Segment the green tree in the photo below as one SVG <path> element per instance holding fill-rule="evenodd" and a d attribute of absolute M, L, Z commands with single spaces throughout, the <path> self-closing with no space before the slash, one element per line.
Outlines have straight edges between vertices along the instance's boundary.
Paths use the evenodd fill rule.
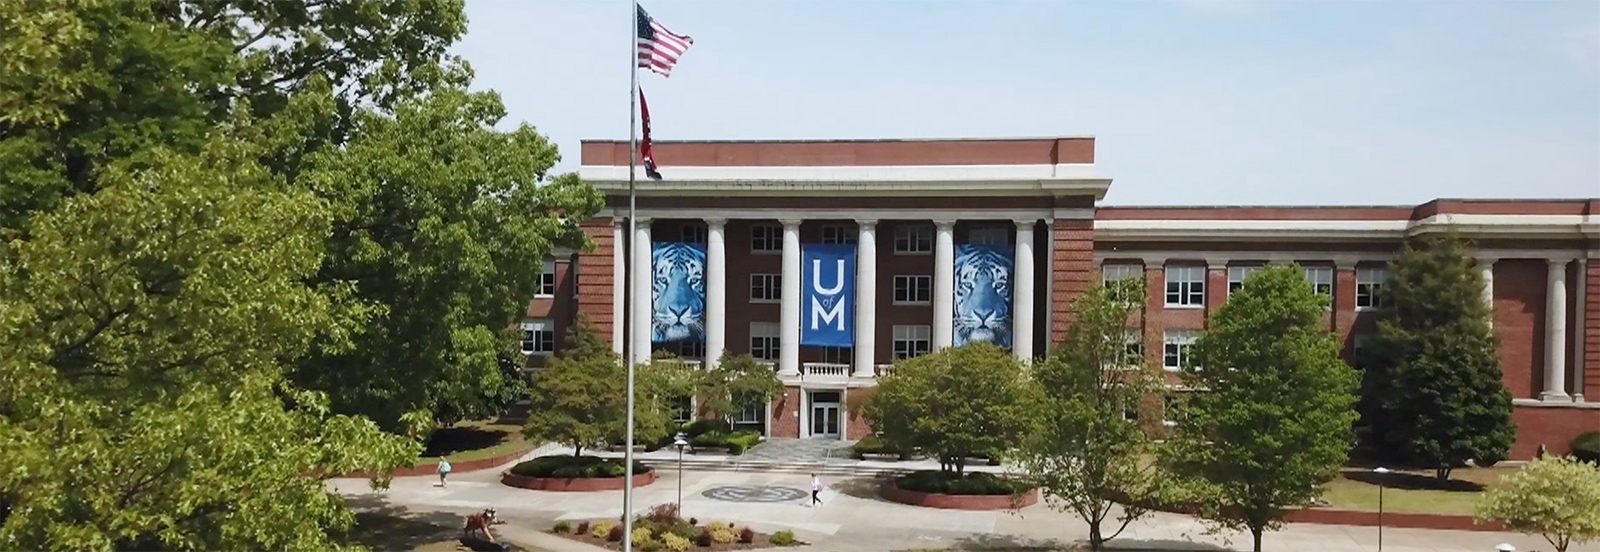
<path fill-rule="evenodd" d="M 534 370 L 530 392 L 530 410 L 523 432 L 530 440 L 559 442 L 574 447 L 574 456 L 580 456 L 584 448 L 608 442 L 622 442 L 625 438 L 627 404 L 626 369 L 621 357 L 600 341 L 594 324 L 586 316 L 580 316 L 568 330 L 563 351 L 551 359 L 547 366 Z M 635 406 L 635 440 L 641 443 L 659 439 L 666 434 L 665 418 L 651 400 L 637 400 Z M 636 390 L 636 396 L 649 397 L 648 389 Z"/>
<path fill-rule="evenodd" d="M 1047 502 L 1055 509 L 1070 511 L 1089 524 L 1089 545 L 1096 551 L 1149 511 L 1139 506 L 1155 495 L 1164 476 L 1150 458 L 1154 452 L 1152 442 L 1136 420 L 1125 420 L 1125 411 L 1138 408 L 1143 399 L 1160 391 L 1162 381 L 1139 351 L 1128 348 L 1129 324 L 1141 309 L 1144 287 L 1141 279 L 1125 279 L 1092 286 L 1072 302 L 1074 320 L 1064 340 L 1033 371 L 1040 398 L 1030 429 L 1022 440 L 1019 456 L 1021 471 L 1044 492 Z M 1103 526 L 1113 518 L 1115 525 L 1109 536 Z"/>
<path fill-rule="evenodd" d="M 1484 467 L 1505 459 L 1515 436 L 1511 395 L 1502 382 L 1497 339 L 1490 328 L 1490 311 L 1482 299 L 1483 282 L 1467 245 L 1453 235 L 1408 244 L 1391 266 L 1384 286 L 1377 328 L 1369 342 L 1364 381 L 1365 418 L 1371 425 L 1376 443 L 1398 461 L 1433 469 L 1439 481 L 1449 478 L 1450 471 L 1471 461 Z"/>
<path fill-rule="evenodd" d="M 696 395 L 700 398 L 699 413 L 703 415 L 714 415 L 730 421 L 733 415 L 750 406 L 766 404 L 783 391 L 783 385 L 771 367 L 758 363 L 751 355 L 725 353 L 716 368 L 702 371 L 698 380 Z"/>
<path fill-rule="evenodd" d="M 1600 539 L 1600 476 L 1600 470 L 1593 465 L 1570 457 L 1535 458 L 1515 473 L 1501 478 L 1500 483 L 1488 491 L 1478 506 L 1477 519 L 1499 521 L 1511 530 L 1543 536 L 1558 552 L 1565 552 L 1569 546 Z"/>
<path fill-rule="evenodd" d="M 1250 275 L 1209 320 L 1207 332 L 1193 345 L 1194 364 L 1182 367 L 1183 382 L 1194 391 L 1183 403 L 1174 435 L 1167 442 L 1166 459 L 1173 472 L 1208 487 L 1200 515 L 1225 528 L 1248 528 L 1259 552 L 1263 531 L 1280 526 L 1285 509 L 1310 503 L 1320 486 L 1335 477 L 1348 456 L 1358 374 L 1340 360 L 1335 340 L 1323 328 L 1328 298 L 1315 293 L 1297 265 L 1274 265 Z"/>
<path fill-rule="evenodd" d="M 253 160 L 258 153 L 237 137 L 248 128 L 223 129 L 198 156 L 156 149 L 138 163 L 115 163 L 101 171 L 99 191 L 63 199 L 54 210 L 28 218 L 27 239 L 6 243 L 0 259 L 0 358 L 0 453 L 8 467 L 0 472 L 0 550 L 224 549 L 343 549 L 345 544 L 329 536 L 354 521 L 340 498 L 326 488 L 317 472 L 386 471 L 415 457 L 421 447 L 413 440 L 388 434 L 363 418 L 330 415 L 324 395 L 299 389 L 284 379 L 284 360 L 303 355 L 316 336 L 344 335 L 349 316 L 331 294 L 302 284 L 319 266 L 331 219 L 324 205 L 308 192 L 286 187 Z"/>
<path fill-rule="evenodd" d="M 881 379 L 872 399 L 865 407 L 866 416 L 890 448 L 901 450 L 923 450 L 939 456 L 942 471 L 963 475 L 967 456 L 1000 454 L 1014 445 L 1020 437 L 1029 418 L 1032 399 L 1031 388 L 1026 379 L 1023 366 L 1010 352 L 988 342 L 978 341 L 898 361 L 891 373 Z"/>
<path fill-rule="evenodd" d="M 425 96 L 398 100 L 393 116 L 367 109 L 357 114 L 351 140 L 344 147 L 315 154 L 301 180 L 326 199 L 337 215 L 318 283 L 355 282 L 358 298 L 377 309 L 353 348 L 322 351 L 303 362 L 295 377 L 301 384 L 341 397 L 340 410 L 367 415 L 392 428 L 407 411 L 452 412 L 466 418 L 494 415 L 525 392 L 522 380 L 502 371 L 503 358 L 517 358 L 515 324 L 538 289 L 543 263 L 554 247 L 583 245 L 586 241 L 576 225 L 601 209 L 601 195 L 571 174 L 546 178 L 558 157 L 554 144 L 525 124 L 507 133 L 494 128 L 505 113 L 496 93 L 467 91 L 453 84 L 439 86 Z"/>

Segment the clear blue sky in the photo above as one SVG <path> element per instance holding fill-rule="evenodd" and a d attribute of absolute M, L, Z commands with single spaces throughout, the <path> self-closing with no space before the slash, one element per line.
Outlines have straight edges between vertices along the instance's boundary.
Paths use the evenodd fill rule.
<path fill-rule="evenodd" d="M 977 137 L 1095 135 L 1100 172 L 1114 179 L 1107 204 L 1411 204 L 1439 197 L 1600 197 L 1600 0 L 1470 2 L 1466 0 L 1148 0 L 1050 1 L 950 0 L 647 0 L 642 4 L 659 22 L 696 40 L 668 80 L 642 71 L 656 140 Z M 477 72 L 476 87 L 499 90 L 509 110 L 508 125 L 526 121 L 558 142 L 564 157 L 557 170 L 577 169 L 579 140 L 627 138 L 631 3 L 625 0 L 468 0 L 469 34 L 455 49 Z M 670 178 L 672 159 L 658 159 Z"/>

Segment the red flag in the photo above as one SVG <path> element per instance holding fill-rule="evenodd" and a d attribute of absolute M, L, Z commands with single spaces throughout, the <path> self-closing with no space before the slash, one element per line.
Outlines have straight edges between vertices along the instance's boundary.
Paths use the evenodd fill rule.
<path fill-rule="evenodd" d="M 657 170 L 652 151 L 652 144 L 650 134 L 650 119 L 647 105 L 644 94 L 641 87 L 639 91 L 640 97 L 640 105 L 643 128 L 643 138 L 641 151 L 646 173 L 649 178 L 656 180 L 661 180 L 662 176 Z"/>

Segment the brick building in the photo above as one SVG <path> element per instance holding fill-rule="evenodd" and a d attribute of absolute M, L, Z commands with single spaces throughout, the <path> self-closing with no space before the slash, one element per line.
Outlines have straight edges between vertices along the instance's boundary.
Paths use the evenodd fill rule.
<path fill-rule="evenodd" d="M 1405 238 L 1453 229 L 1476 243 L 1499 338 L 1504 381 L 1514 397 L 1518 437 L 1511 457 L 1528 458 L 1541 443 L 1560 453 L 1578 432 L 1600 427 L 1600 378 L 1600 200 L 1437 200 L 1417 206 L 1353 207 L 1097 207 L 1112 182 L 1095 169 L 1093 137 L 1015 139 L 665 142 L 654 145 L 667 180 L 639 180 L 637 241 L 655 244 L 626 257 L 628 142 L 590 141 L 582 143 L 580 175 L 607 195 L 609 208 L 582 226 L 597 246 L 591 251 L 560 255 L 546 266 L 548 294 L 530 304 L 523 348 L 535 357 L 552 352 L 574 313 L 587 312 L 618 352 L 646 359 L 652 349 L 666 349 L 695 362 L 714 362 L 724 351 L 747 353 L 772 364 L 787 388 L 783 397 L 737 418 L 774 436 L 859 438 L 869 429 L 843 407 L 851 390 L 871 386 L 896 358 L 987 336 L 1003 335 L 1019 358 L 1037 357 L 1064 335 L 1070 300 L 1094 278 L 1145 277 L 1149 283 L 1145 317 L 1130 332 L 1130 346 L 1142 347 L 1150 361 L 1174 372 L 1208 316 L 1246 275 L 1266 262 L 1299 262 L 1315 288 L 1334 297 L 1327 319 L 1351 360 L 1371 329 L 1386 265 Z M 830 245 L 852 246 L 848 346 L 813 346 L 801 318 L 833 324 L 802 283 L 803 260 Z M 640 330 L 632 347 L 624 329 L 626 265 L 649 266 L 652 276 L 633 283 L 644 297 L 683 297 L 675 308 L 644 300 L 637 305 L 640 320 L 691 320 L 665 334 Z M 680 259 L 662 261 L 660 251 L 692 243 Z"/>

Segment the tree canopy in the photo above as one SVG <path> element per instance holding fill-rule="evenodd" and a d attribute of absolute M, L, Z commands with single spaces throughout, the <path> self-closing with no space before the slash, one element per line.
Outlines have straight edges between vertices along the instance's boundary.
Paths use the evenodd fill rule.
<path fill-rule="evenodd" d="M 939 455 L 942 470 L 964 475 L 966 457 L 976 455 L 989 456 L 1006 452 L 1015 444 L 1025 428 L 1032 403 L 1032 394 L 1021 363 L 1008 351 L 985 341 L 974 341 L 963 345 L 897 361 L 893 370 L 879 381 L 878 389 L 864 409 L 867 417 L 886 445 L 898 450 L 921 450 Z"/>
<path fill-rule="evenodd" d="M 1334 338 L 1323 329 L 1328 298 L 1314 292 L 1297 265 L 1273 265 L 1250 275 L 1208 321 L 1208 329 L 1192 348 L 1194 364 L 1182 367 L 1183 382 L 1192 392 L 1182 401 L 1174 434 L 1167 440 L 1166 461 L 1174 473 L 1201 483 L 1206 489 L 1201 515 L 1224 528 L 1246 527 L 1253 534 L 1255 551 L 1260 552 L 1262 532 L 1281 525 L 1284 509 L 1310 503 L 1320 486 L 1335 477 L 1348 456 L 1357 374 L 1340 360 Z"/>
<path fill-rule="evenodd" d="M 1448 478 L 1450 470 L 1468 464 L 1491 465 L 1506 458 L 1515 435 L 1510 392 L 1503 383 L 1498 354 L 1498 341 L 1490 327 L 1490 310 L 1482 298 L 1483 282 L 1467 245 L 1454 235 L 1408 243 L 1391 266 L 1384 285 L 1377 327 L 1369 342 L 1364 378 L 1365 418 L 1371 426 L 1375 444 L 1396 461 L 1433 469 L 1440 480 Z"/>
<path fill-rule="evenodd" d="M 1543 536 L 1559 552 L 1565 552 L 1569 546 L 1600 539 L 1600 476 L 1600 470 L 1595 465 L 1568 457 L 1535 458 L 1515 473 L 1502 477 L 1500 484 L 1490 489 L 1479 504 L 1478 518 L 1502 522 L 1509 530 Z"/>
<path fill-rule="evenodd" d="M 626 368 L 621 358 L 608 347 L 595 347 L 600 342 L 595 325 L 585 316 L 580 315 L 576 323 L 569 328 L 566 341 L 572 347 L 566 347 L 544 367 L 534 370 L 530 392 L 530 409 L 523 433 L 531 440 L 560 442 L 574 447 L 574 456 L 581 455 L 584 448 L 610 442 L 623 442 L 625 437 L 627 405 Z M 668 433 L 666 413 L 652 399 L 647 386 L 641 386 L 636 383 L 635 422 L 635 442 L 657 441 Z"/>
<path fill-rule="evenodd" d="M 765 404 L 783 391 L 783 385 L 771 367 L 759 363 L 749 354 L 725 353 L 715 368 L 702 371 L 698 380 L 698 389 L 696 393 L 700 400 L 699 411 L 702 415 L 713 415 L 727 420 L 746 407 Z"/>

